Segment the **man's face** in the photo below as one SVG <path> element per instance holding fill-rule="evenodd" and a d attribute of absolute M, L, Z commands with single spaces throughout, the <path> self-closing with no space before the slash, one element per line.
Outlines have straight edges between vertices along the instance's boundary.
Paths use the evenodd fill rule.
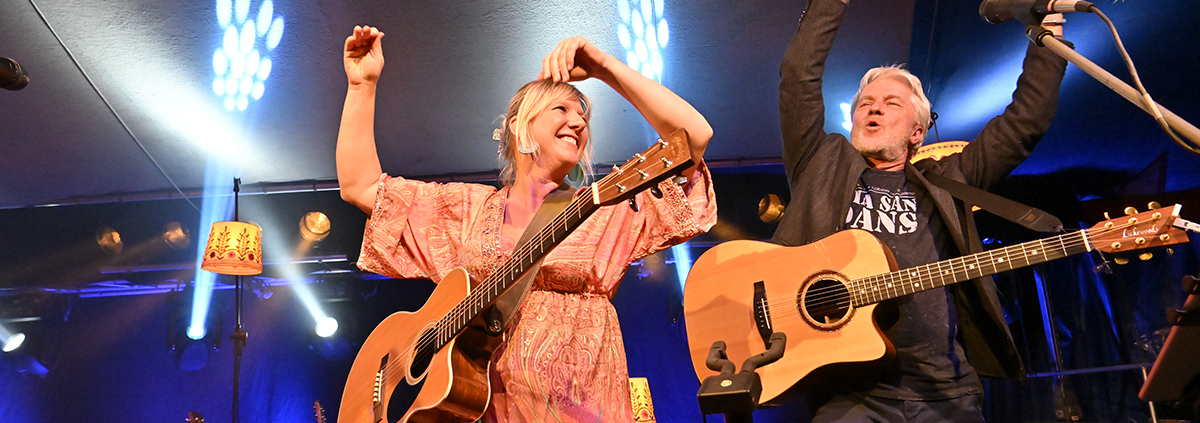
<path fill-rule="evenodd" d="M 893 78 L 883 77 L 875 80 L 865 86 L 858 103 L 854 107 L 850 140 L 853 146 L 865 156 L 882 161 L 906 160 L 909 145 L 920 141 L 925 129 L 917 124 L 912 91 L 903 83 Z"/>

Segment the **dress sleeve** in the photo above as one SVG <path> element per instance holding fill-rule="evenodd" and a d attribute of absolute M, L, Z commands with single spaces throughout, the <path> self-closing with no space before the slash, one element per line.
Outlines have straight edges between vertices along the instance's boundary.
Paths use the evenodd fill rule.
<path fill-rule="evenodd" d="M 360 257 L 357 264 L 360 269 L 394 278 L 427 278 L 437 282 L 453 269 L 460 266 L 465 233 L 481 214 L 488 198 L 496 189 L 485 185 L 458 183 L 434 183 L 410 180 L 400 177 L 390 177 L 385 174 L 380 177 L 374 207 L 365 229 Z"/>
<path fill-rule="evenodd" d="M 701 162 L 687 184 L 680 186 L 668 180 L 659 183 L 659 187 L 663 195 L 660 199 L 648 192 L 638 193 L 637 200 L 643 213 L 632 212 L 631 208 L 621 205 L 616 206 L 619 214 L 626 214 L 623 219 L 639 230 L 630 231 L 637 235 L 628 238 L 628 250 L 631 254 L 626 265 L 647 256 L 690 239 L 709 230 L 715 223 L 717 219 L 716 201 L 708 168 Z"/>

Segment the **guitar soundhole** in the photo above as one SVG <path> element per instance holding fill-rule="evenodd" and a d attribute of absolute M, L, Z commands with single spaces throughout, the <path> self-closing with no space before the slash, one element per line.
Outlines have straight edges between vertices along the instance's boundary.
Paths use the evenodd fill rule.
<path fill-rule="evenodd" d="M 417 378 L 424 374 L 437 350 L 435 343 L 434 331 L 431 329 L 423 333 L 416 345 L 410 367 L 411 376 Z"/>
<path fill-rule="evenodd" d="M 398 422 L 411 407 L 422 388 L 425 380 L 424 375 L 437 351 L 434 332 L 431 327 L 423 333 L 414 347 L 411 361 L 409 367 L 409 373 L 417 383 L 411 385 L 404 379 L 394 381 L 395 387 L 388 399 L 386 413 L 386 422 Z"/>
<path fill-rule="evenodd" d="M 825 271 L 813 275 L 802 286 L 801 291 L 797 297 L 797 305 L 801 314 L 809 324 L 821 330 L 836 330 L 847 322 L 853 310 L 850 303 L 850 296 L 843 276 L 833 271 Z"/>

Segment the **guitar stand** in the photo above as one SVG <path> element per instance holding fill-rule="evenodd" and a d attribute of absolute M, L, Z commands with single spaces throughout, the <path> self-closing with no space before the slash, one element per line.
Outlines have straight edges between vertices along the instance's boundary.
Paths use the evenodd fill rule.
<path fill-rule="evenodd" d="M 724 341 L 714 341 L 705 363 L 709 369 L 722 373 L 707 377 L 702 383 L 697 395 L 702 414 L 723 414 L 727 423 L 753 423 L 752 413 L 758 406 L 758 401 L 762 390 L 761 379 L 754 369 L 773 363 L 783 356 L 787 336 L 781 332 L 776 332 L 770 336 L 770 348 L 766 351 L 745 360 L 740 373 L 734 373 L 734 365 L 725 354 L 726 346 Z"/>
<path fill-rule="evenodd" d="M 1184 293 L 1189 294 L 1181 310 L 1173 307 L 1168 309 L 1168 321 L 1172 326 L 1166 339 L 1138 394 L 1138 398 L 1149 403 L 1155 422 L 1154 402 L 1174 402 L 1190 404 L 1196 418 L 1200 418 L 1200 374 L 1200 361 L 1195 360 L 1195 351 L 1200 348 L 1200 288 L 1200 280 L 1192 276 L 1185 276 L 1182 281 Z"/>

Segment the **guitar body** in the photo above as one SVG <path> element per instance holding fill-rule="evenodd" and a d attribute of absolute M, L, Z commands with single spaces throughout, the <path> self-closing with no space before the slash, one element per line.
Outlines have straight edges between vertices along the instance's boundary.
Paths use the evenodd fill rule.
<path fill-rule="evenodd" d="M 838 283 L 894 270 L 895 264 L 888 248 L 866 231 L 848 229 L 808 245 L 789 247 L 755 241 L 730 241 L 712 247 L 694 262 L 685 286 L 684 309 L 690 353 L 696 373 L 701 379 L 716 372 L 708 369 L 705 362 L 713 341 L 725 341 L 727 358 L 737 363 L 768 350 L 759 329 L 755 295 L 755 282 L 763 282 L 771 331 L 785 333 L 787 337 L 785 352 L 778 361 L 758 369 L 762 383 L 761 404 L 779 404 L 782 396 L 795 386 L 804 386 L 813 372 L 824 366 L 840 363 L 859 363 L 884 359 L 894 352 L 873 318 L 874 304 L 846 311 L 845 315 L 822 318 L 816 313 L 806 312 L 801 304 L 819 302 L 822 294 L 838 289 Z"/>
<path fill-rule="evenodd" d="M 1200 231 L 1200 225 L 1179 218 L 1180 205 L 1161 208 L 1104 221 L 1091 228 L 904 269 L 899 271 L 889 249 L 868 232 L 855 229 L 839 232 L 805 246 L 786 247 L 755 241 L 729 241 L 713 247 L 694 262 L 684 289 L 684 308 L 690 353 L 697 376 L 702 379 L 715 373 L 705 365 L 713 342 L 725 341 L 727 358 L 736 363 L 766 351 L 771 333 L 781 332 L 787 335 L 785 352 L 779 360 L 756 370 L 762 379 L 761 404 L 780 404 L 790 390 L 804 391 L 820 385 L 828 377 L 839 377 L 841 382 L 862 380 L 844 372 L 874 370 L 860 364 L 882 360 L 894 355 L 894 350 L 881 331 L 873 315 L 877 302 L 1094 250 L 1116 253 L 1187 242 L 1187 230 Z"/>
<path fill-rule="evenodd" d="M 337 421 L 341 423 L 410 422 L 465 422 L 477 420 L 485 411 L 491 396 L 488 375 L 491 356 L 500 342 L 499 338 L 488 336 L 480 331 L 470 327 L 435 353 L 429 347 L 428 331 L 469 294 L 471 279 L 464 269 L 456 269 L 439 283 L 424 306 L 416 312 L 398 312 L 389 316 L 374 329 L 362 346 L 352 365 L 343 393 Z M 432 354 L 432 359 L 421 359 L 421 352 Z M 374 396 L 378 384 L 380 397 Z"/>

